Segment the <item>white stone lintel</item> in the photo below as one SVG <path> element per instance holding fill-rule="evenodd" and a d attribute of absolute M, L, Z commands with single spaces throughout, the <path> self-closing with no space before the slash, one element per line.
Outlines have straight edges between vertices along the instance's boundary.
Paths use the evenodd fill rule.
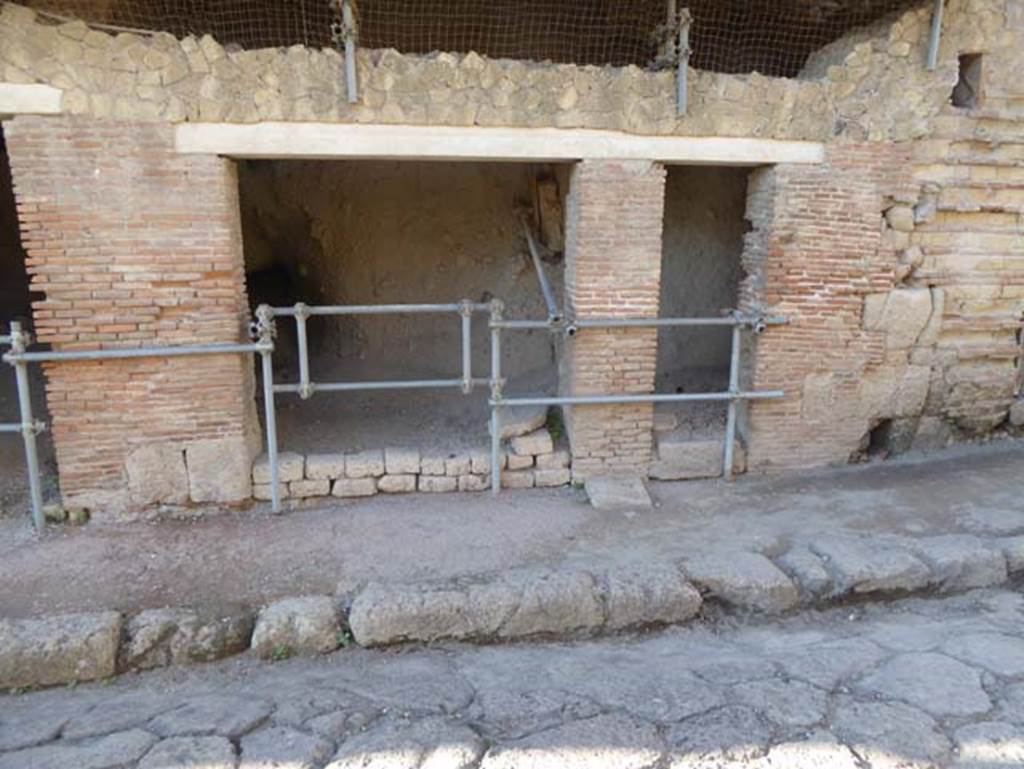
<path fill-rule="evenodd" d="M 61 113 L 62 90 L 48 85 L 40 84 L 21 84 L 0 82 L 0 116 L 6 116 L 22 114 L 57 114 Z"/>
<path fill-rule="evenodd" d="M 824 145 L 818 142 L 722 137 L 649 136 L 602 130 L 538 128 L 457 127 L 299 122 L 266 122 L 250 124 L 184 123 L 176 127 L 176 149 L 180 153 L 214 154 L 238 158 L 463 160 L 537 162 L 569 162 L 587 159 L 626 160 L 648 160 L 670 164 L 751 166 L 781 163 L 822 163 L 824 158 Z"/>

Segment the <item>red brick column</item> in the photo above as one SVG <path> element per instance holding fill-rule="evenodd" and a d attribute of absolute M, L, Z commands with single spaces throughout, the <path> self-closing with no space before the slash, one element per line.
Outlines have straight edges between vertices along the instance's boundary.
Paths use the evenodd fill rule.
<path fill-rule="evenodd" d="M 864 378 L 888 360 L 884 337 L 863 328 L 865 296 L 894 288 L 894 251 L 884 240 L 882 211 L 886 200 L 913 198 L 906 147 L 886 144 L 830 146 L 825 164 L 765 167 L 750 174 L 747 215 L 752 227 L 746 238 L 743 261 L 747 276 L 741 290 L 741 306 L 748 311 L 787 316 L 789 325 L 771 328 L 757 341 L 755 362 L 746 377 L 759 389 L 785 390 L 785 400 L 752 402 L 740 427 L 748 446 L 748 466 L 755 469 L 795 468 L 846 462 L 856 452 L 871 424 L 865 408 Z"/>
<path fill-rule="evenodd" d="M 573 168 L 567 207 L 566 305 L 570 316 L 580 319 L 605 317 L 618 318 L 657 317 L 659 307 L 665 168 L 645 161 L 582 161 Z M 562 366 L 562 390 L 575 395 L 626 393 L 650 393 L 654 388 L 658 333 L 653 329 L 582 330 L 566 344 Z M 578 406 L 568 409 L 567 425 L 572 447 L 574 475 L 580 478 L 600 474 L 647 475 L 651 458 L 653 410 L 652 404 L 597 406 Z"/>
<path fill-rule="evenodd" d="M 236 178 L 232 162 L 215 156 L 185 156 L 174 153 L 171 125 L 97 122 L 71 118 L 18 117 L 4 124 L 21 228 L 33 290 L 46 295 L 33 305 L 37 338 L 59 350 L 94 349 L 243 341 L 247 312 Z M 259 441 L 252 394 L 252 363 L 248 356 L 222 356 L 50 364 L 46 369 L 48 401 L 65 505 L 88 507 L 101 518 L 154 503 L 233 502 L 250 497 L 249 467 Z"/>

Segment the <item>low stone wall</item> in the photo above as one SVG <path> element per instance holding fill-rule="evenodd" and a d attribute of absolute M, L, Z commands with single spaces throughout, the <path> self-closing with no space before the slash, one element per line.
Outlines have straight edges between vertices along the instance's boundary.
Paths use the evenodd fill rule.
<path fill-rule="evenodd" d="M 281 497 L 295 499 L 322 497 L 357 498 L 383 493 L 483 491 L 491 488 L 491 456 L 488 449 L 440 454 L 421 453 L 419 449 L 388 448 L 354 453 L 312 454 L 304 455 L 293 452 L 279 453 L 278 466 Z M 556 449 L 549 431 L 543 428 L 531 433 L 511 438 L 508 450 L 501 451 L 502 488 L 556 487 L 568 484 L 571 479 L 569 450 Z M 252 470 L 253 494 L 257 500 L 269 500 L 271 496 L 269 463 L 264 455 L 255 461 Z"/>

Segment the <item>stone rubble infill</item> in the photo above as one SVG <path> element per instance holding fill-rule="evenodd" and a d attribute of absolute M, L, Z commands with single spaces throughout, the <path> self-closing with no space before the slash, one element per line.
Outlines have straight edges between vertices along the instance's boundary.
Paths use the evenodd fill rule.
<path fill-rule="evenodd" d="M 616 564 L 595 569 L 572 565 L 415 583 L 371 583 L 350 594 L 284 598 L 254 613 L 240 608 L 216 617 L 186 609 L 147 610 L 125 618 L 116 611 L 0 621 L 0 689 L 44 686 L 105 678 L 121 672 L 208 661 L 247 651 L 267 659 L 324 654 L 352 641 L 367 647 L 448 639 L 481 642 L 546 637 L 578 637 L 687 622 L 707 603 L 747 613 L 780 614 L 802 606 L 818 606 L 855 596 L 902 596 L 921 591 L 950 592 L 1001 584 L 1024 571 L 1024 536 L 983 537 L 962 535 L 944 535 L 911 539 L 853 537 L 835 534 L 795 546 L 776 556 L 741 550 L 711 551 L 673 561 Z M 979 648 L 998 647 L 998 639 L 974 639 Z M 1020 657 L 1020 674 L 1024 675 L 1024 654 Z"/>
<path fill-rule="evenodd" d="M 355 453 L 303 454 L 282 451 L 277 458 L 281 498 L 304 499 L 332 496 L 339 498 L 360 498 L 382 493 L 388 494 L 416 492 L 445 493 L 460 491 L 484 491 L 490 488 L 491 459 L 489 450 L 471 450 L 441 454 L 423 453 L 417 449 L 389 448 Z M 537 428 L 535 414 L 503 430 L 503 436 L 510 439 L 509 450 L 500 452 L 503 488 L 551 488 L 567 485 L 572 481 L 569 450 L 555 447 L 550 431 L 543 427 Z M 268 459 L 262 455 L 252 466 L 253 497 L 264 502 L 270 499 L 270 473 Z M 532 431 L 522 433 L 527 426 Z"/>

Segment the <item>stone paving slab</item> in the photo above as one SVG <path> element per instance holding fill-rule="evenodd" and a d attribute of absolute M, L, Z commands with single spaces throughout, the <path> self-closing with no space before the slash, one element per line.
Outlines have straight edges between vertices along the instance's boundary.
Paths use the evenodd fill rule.
<path fill-rule="evenodd" d="M 109 676 L 115 672 L 122 622 L 121 615 L 115 612 L 61 615 L 27 620 L 0 620 L 0 688 L 40 685 L 92 680 Z"/>
<path fill-rule="evenodd" d="M 585 480 L 585 489 L 592 506 L 598 510 L 608 512 L 622 512 L 643 511 L 651 508 L 653 503 L 643 481 L 638 478 L 593 476 Z"/>
<path fill-rule="evenodd" d="M 804 769 L 1007 769 L 1024 763 L 1024 594 L 1005 587 L 958 594 L 808 611 L 783 617 L 729 615 L 705 624 L 570 643 L 527 643 L 487 647 L 455 644 L 402 651 L 354 649 L 276 664 L 251 658 L 221 661 L 199 668 L 147 672 L 115 681 L 0 698 L 0 769 L 223 769 L 323 769 L 426 769 L 430 767 L 514 769 Z M 21 741 L 12 737 L 34 723 L 41 727 Z"/>

